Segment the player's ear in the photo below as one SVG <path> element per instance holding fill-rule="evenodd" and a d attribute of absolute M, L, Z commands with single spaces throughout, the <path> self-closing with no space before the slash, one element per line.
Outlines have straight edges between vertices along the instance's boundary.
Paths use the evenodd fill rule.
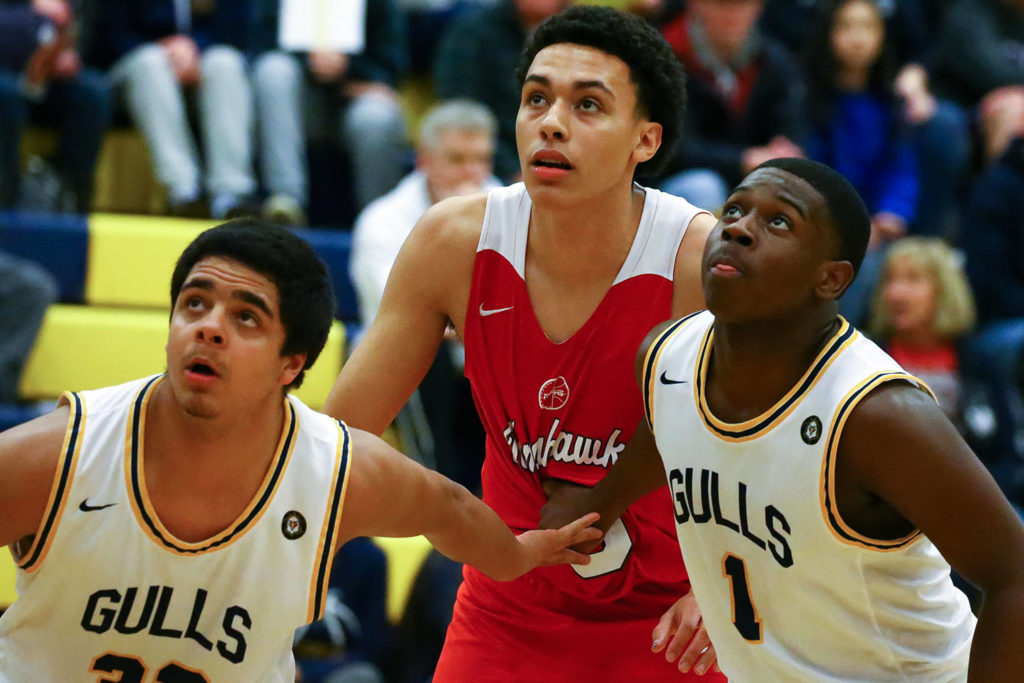
<path fill-rule="evenodd" d="M 638 164 L 650 160 L 656 153 L 660 147 L 662 135 L 662 127 L 660 123 L 643 120 L 640 127 L 639 136 L 633 154 L 634 161 Z"/>
<path fill-rule="evenodd" d="M 819 270 L 815 290 L 819 298 L 826 300 L 837 300 L 846 290 L 852 282 L 855 276 L 855 272 L 852 263 L 844 260 L 824 262 Z"/>
<path fill-rule="evenodd" d="M 288 386 L 304 368 L 307 355 L 305 353 L 297 354 L 285 355 L 281 357 L 282 363 L 282 367 L 279 376 L 279 381 L 282 386 Z"/>

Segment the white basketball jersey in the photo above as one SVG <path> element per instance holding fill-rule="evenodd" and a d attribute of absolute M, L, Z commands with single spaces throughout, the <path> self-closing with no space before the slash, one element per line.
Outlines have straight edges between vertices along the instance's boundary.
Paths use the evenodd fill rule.
<path fill-rule="evenodd" d="M 644 367 L 644 403 L 665 467 L 675 508 L 676 530 L 691 581 L 723 672 L 735 681 L 964 681 L 975 621 L 965 596 L 951 584 L 949 564 L 919 531 L 898 539 L 871 539 L 858 533 L 842 521 L 835 504 L 834 477 L 836 452 L 843 426 L 853 407 L 876 386 L 891 381 L 919 382 L 844 320 L 803 377 L 776 405 L 760 416 L 738 424 L 726 423 L 712 415 L 704 395 L 713 337 L 713 315 L 703 311 L 676 322 L 651 345 Z M 898 466 L 899 453 L 892 453 L 893 466 Z"/>
<path fill-rule="evenodd" d="M 172 683 L 213 682 L 293 682 L 294 668 L 291 650 L 295 628 L 321 617 L 350 462 L 349 435 L 344 425 L 312 410 L 290 395 L 284 402 L 286 416 L 277 452 L 253 501 L 227 529 L 206 541 L 191 543 L 177 539 L 160 523 L 145 489 L 144 427 L 148 402 L 162 375 L 110 388 L 63 395 L 70 406 L 70 420 L 48 506 L 31 546 L 18 554 L 17 600 L 0 620 L 0 682 L 26 681 Z"/>

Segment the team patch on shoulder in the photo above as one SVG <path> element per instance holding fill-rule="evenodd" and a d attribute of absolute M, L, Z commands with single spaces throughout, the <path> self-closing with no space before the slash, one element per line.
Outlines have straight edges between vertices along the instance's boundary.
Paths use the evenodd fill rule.
<path fill-rule="evenodd" d="M 284 536 L 290 540 L 294 540 L 299 538 L 305 534 L 307 526 L 306 521 L 302 514 L 297 511 L 293 510 L 288 512 L 283 516 L 281 528 Z"/>
<path fill-rule="evenodd" d="M 807 445 L 812 445 L 818 442 L 822 433 L 822 424 L 820 419 L 816 416 L 810 416 L 804 420 L 801 426 L 801 438 Z"/>

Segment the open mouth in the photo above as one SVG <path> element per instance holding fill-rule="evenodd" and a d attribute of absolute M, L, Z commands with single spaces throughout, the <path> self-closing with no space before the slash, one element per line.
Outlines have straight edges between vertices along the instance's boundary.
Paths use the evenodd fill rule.
<path fill-rule="evenodd" d="M 535 166 L 539 167 L 565 170 L 569 170 L 573 167 L 570 164 L 553 160 L 539 159 L 533 162 Z"/>
<path fill-rule="evenodd" d="M 212 377 L 216 377 L 217 373 L 211 366 L 201 361 L 196 361 L 187 366 L 187 370 L 198 375 Z"/>

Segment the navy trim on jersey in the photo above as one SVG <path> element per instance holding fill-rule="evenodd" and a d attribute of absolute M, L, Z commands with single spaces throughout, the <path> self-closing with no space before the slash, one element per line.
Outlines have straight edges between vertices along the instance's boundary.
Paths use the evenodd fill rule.
<path fill-rule="evenodd" d="M 68 491 L 75 461 L 74 455 L 80 438 L 83 415 L 83 406 L 81 397 L 76 393 L 70 391 L 67 395 L 73 398 L 74 404 L 71 408 L 73 412 L 67 446 L 62 459 L 62 466 L 58 478 L 56 491 L 45 521 L 33 543 L 31 555 L 18 564 L 20 568 L 27 571 L 37 562 L 47 545 L 48 538 L 53 531 L 62 510 Z"/>
<path fill-rule="evenodd" d="M 838 446 L 838 442 L 847 413 L 852 410 L 866 394 L 887 381 L 913 381 L 914 378 L 902 372 L 893 371 L 878 374 L 866 381 L 855 391 L 851 393 L 837 411 L 833 420 L 825 452 L 825 468 L 823 481 L 825 500 L 825 507 L 828 517 L 828 521 L 834 533 L 851 543 L 879 550 L 892 550 L 904 547 L 922 534 L 918 528 L 906 536 L 895 539 L 873 539 L 860 535 L 853 535 L 847 532 L 837 515 L 837 503 L 832 498 L 831 490 L 833 456 Z"/>
<path fill-rule="evenodd" d="M 696 375 L 697 408 L 702 420 L 708 428 L 720 436 L 730 439 L 743 439 L 753 436 L 772 425 L 775 421 L 788 413 L 813 385 L 838 352 L 857 332 L 854 326 L 844 321 L 845 329 L 836 335 L 819 355 L 816 361 L 786 401 L 782 402 L 751 426 L 744 429 L 732 428 L 714 417 L 705 406 L 705 389 L 707 357 L 713 345 L 713 327 L 710 331 L 701 347 L 697 363 L 698 371 Z"/>
<path fill-rule="evenodd" d="M 317 564 L 316 589 L 314 608 L 315 620 L 323 617 L 327 584 L 327 573 L 329 572 L 334 554 L 335 537 L 347 472 L 350 451 L 351 439 L 348 427 L 339 419 L 338 424 L 343 437 L 342 449 L 338 480 L 332 493 L 330 512 L 327 521 L 327 530 L 322 554 Z"/>
<path fill-rule="evenodd" d="M 676 331 L 684 324 L 691 319 L 705 311 L 701 310 L 690 314 L 680 319 L 671 325 L 658 336 L 652 344 L 647 354 L 643 376 L 642 387 L 644 409 L 649 428 L 653 429 L 652 379 L 658 353 L 662 347 L 672 335 Z"/>
<path fill-rule="evenodd" d="M 131 488 L 138 512 L 152 536 L 166 547 L 178 553 L 197 554 L 209 551 L 228 543 L 241 534 L 257 519 L 275 491 L 282 477 L 298 424 L 294 408 L 290 402 L 285 402 L 288 408 L 287 419 L 287 435 L 277 456 L 272 475 L 263 488 L 256 503 L 245 517 L 237 523 L 229 533 L 223 535 L 219 534 L 216 540 L 197 547 L 183 547 L 175 539 L 166 537 L 152 518 L 146 506 L 142 488 L 144 484 L 141 480 L 139 469 L 140 463 L 139 445 L 142 426 L 142 408 L 153 386 L 163 376 L 157 376 L 148 382 L 135 400 L 132 410 L 130 469 Z"/>

